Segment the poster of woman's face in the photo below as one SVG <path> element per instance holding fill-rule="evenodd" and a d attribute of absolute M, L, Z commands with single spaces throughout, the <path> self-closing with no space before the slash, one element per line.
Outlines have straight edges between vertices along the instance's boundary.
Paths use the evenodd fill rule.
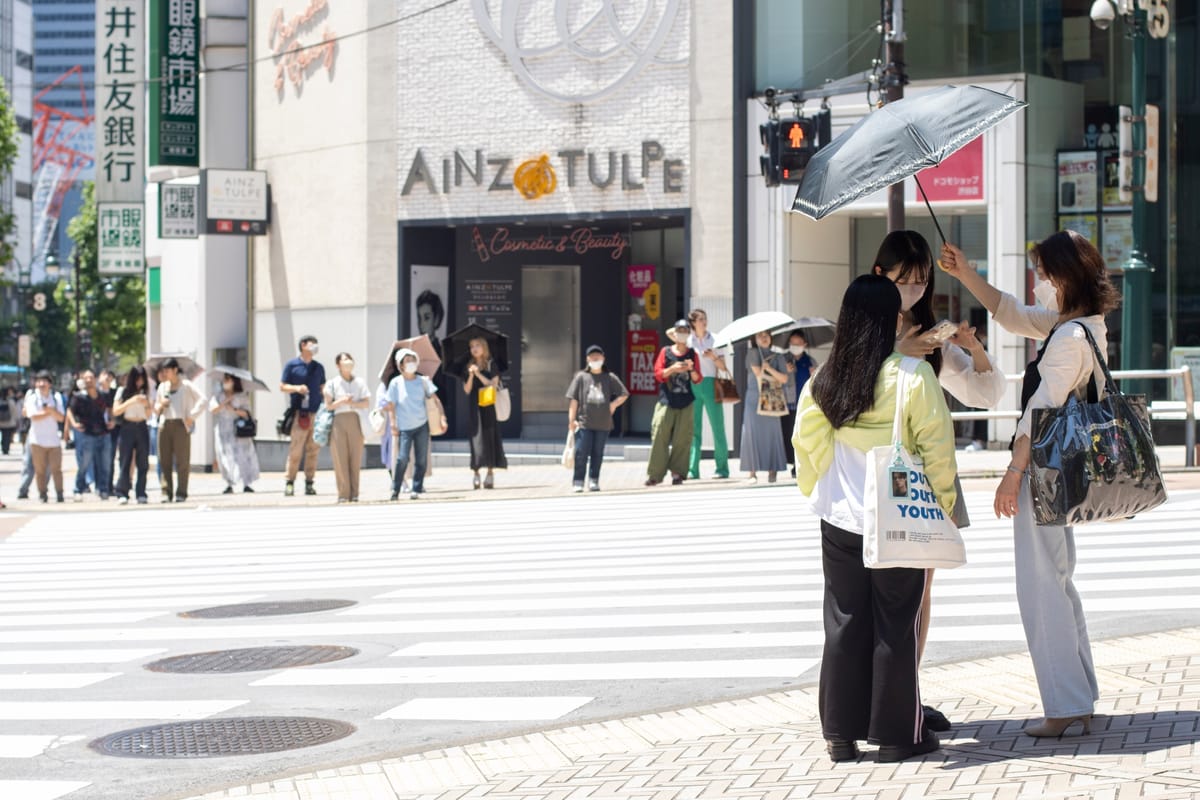
<path fill-rule="evenodd" d="M 447 312 L 449 267 L 414 265 L 411 269 L 410 295 L 412 299 L 412 336 L 426 334 L 438 345 L 447 333 Z"/>

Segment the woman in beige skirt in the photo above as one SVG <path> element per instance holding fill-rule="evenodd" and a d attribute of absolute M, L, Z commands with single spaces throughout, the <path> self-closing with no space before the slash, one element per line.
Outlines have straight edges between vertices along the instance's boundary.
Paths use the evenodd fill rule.
<path fill-rule="evenodd" d="M 355 363 L 351 355 L 345 352 L 337 354 L 336 363 L 339 374 L 324 385 L 325 405 L 335 414 L 330 439 L 330 449 L 334 467 L 339 503 L 357 502 L 359 498 L 359 482 L 364 442 L 361 413 L 369 407 L 370 395 L 366 382 L 353 374 Z"/>

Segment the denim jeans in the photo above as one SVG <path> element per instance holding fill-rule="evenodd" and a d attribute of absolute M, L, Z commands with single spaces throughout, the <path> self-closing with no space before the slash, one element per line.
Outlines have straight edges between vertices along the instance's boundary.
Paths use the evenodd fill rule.
<path fill-rule="evenodd" d="M 80 493 L 86 491 L 88 485 L 87 474 L 94 470 L 97 491 L 104 497 L 108 496 L 108 487 L 111 483 L 112 445 L 111 437 L 106 433 L 96 435 L 83 433 L 76 433 L 74 438 L 77 458 L 79 466 L 76 479 L 75 492 Z"/>
<path fill-rule="evenodd" d="M 581 428 L 576 431 L 575 438 L 574 484 L 580 484 L 584 482 L 585 468 L 591 481 L 598 482 L 606 443 L 609 436 L 609 431 L 591 430 Z"/>
<path fill-rule="evenodd" d="M 415 461 L 413 470 L 412 491 L 416 493 L 423 493 L 423 482 L 426 471 L 429 452 L 429 427 L 426 423 L 417 428 L 400 431 L 395 464 L 393 471 L 393 493 L 398 494 L 401 490 L 411 451 Z"/>

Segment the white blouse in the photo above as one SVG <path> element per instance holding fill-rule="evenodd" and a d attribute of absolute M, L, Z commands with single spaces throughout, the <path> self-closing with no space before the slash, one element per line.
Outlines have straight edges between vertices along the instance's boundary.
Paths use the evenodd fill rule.
<path fill-rule="evenodd" d="M 1099 395 L 1103 394 L 1102 372 L 1085 334 L 1077 322 L 1087 327 L 1099 348 L 1106 348 L 1107 329 L 1102 315 L 1092 315 L 1063 322 L 1059 312 L 1021 304 L 1011 294 L 1003 293 L 993 318 L 1005 329 L 1015 334 L 1033 339 L 1045 339 L 1055 325 L 1059 325 L 1047 345 L 1039 367 L 1041 384 L 1031 398 L 1017 428 L 1017 437 L 1031 436 L 1032 414 L 1033 409 L 1062 407 L 1071 394 L 1082 400 L 1086 395 L 1087 383 L 1096 375 Z"/>
<path fill-rule="evenodd" d="M 942 345 L 942 367 L 938 376 L 941 386 L 966 407 L 988 409 L 997 407 L 1003 398 L 1007 385 L 1006 376 L 989 354 L 985 354 L 991 369 L 985 372 L 976 372 L 972 355 L 965 349 L 947 342 Z"/>

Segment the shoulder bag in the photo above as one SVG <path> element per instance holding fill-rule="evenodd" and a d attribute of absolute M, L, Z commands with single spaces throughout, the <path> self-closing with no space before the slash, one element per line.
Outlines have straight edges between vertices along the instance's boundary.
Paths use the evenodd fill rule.
<path fill-rule="evenodd" d="M 568 469 L 573 469 L 575 462 L 575 450 L 576 434 L 573 429 L 569 429 L 566 438 L 560 461 L 562 467 Z"/>
<path fill-rule="evenodd" d="M 769 352 L 765 357 L 759 349 L 764 374 L 759 379 L 759 395 L 757 411 L 759 416 L 784 417 L 788 413 L 784 386 L 766 374 L 765 370 L 769 356 Z"/>
<path fill-rule="evenodd" d="M 1062 407 L 1033 410 L 1031 433 L 1031 490 L 1036 524 L 1063 526 L 1125 518 L 1154 508 L 1166 501 L 1167 497 L 1156 452 L 1145 395 L 1124 395 L 1119 389 L 1089 329 L 1077 322 L 1083 329 L 1105 379 L 1103 399 L 1082 402 L 1072 394 Z"/>
<path fill-rule="evenodd" d="M 445 434 L 448 427 L 442 424 L 445 417 L 444 407 L 436 393 L 430 394 L 427 392 L 425 398 L 425 407 L 428 420 L 429 430 L 431 436 L 439 436 Z"/>
<path fill-rule="evenodd" d="M 235 438 L 254 438 L 257 434 L 257 422 L 252 416 L 243 418 L 239 416 L 235 422 Z"/>
<path fill-rule="evenodd" d="M 719 404 L 736 404 L 741 400 L 736 383 L 733 379 L 730 373 L 724 370 L 719 370 L 716 375 L 713 386 L 715 401 Z"/>
<path fill-rule="evenodd" d="M 283 413 L 276 424 L 277 434 L 281 437 L 286 437 L 290 436 L 295 420 L 296 410 L 289 406 Z"/>
<path fill-rule="evenodd" d="M 314 419 L 312 436 L 315 443 L 319 446 L 325 446 L 329 444 L 334 418 L 334 412 L 323 402 Z M 330 384 L 330 396 L 336 400 L 336 386 Z"/>
<path fill-rule="evenodd" d="M 966 563 L 965 547 L 958 528 L 938 503 L 926 477 L 922 462 L 907 451 L 902 441 L 903 410 L 909 382 L 919 362 L 907 357 L 902 360 L 896 386 L 896 405 L 891 444 L 874 448 L 867 453 L 866 473 L 864 489 L 864 525 L 863 562 L 866 567 L 876 569 L 903 567 L 920 569 L 957 567 Z"/>
<path fill-rule="evenodd" d="M 511 396 L 508 388 L 503 383 L 502 379 L 500 379 L 495 389 L 495 404 L 497 421 L 502 422 L 506 421 L 510 418 L 512 409 Z"/>

